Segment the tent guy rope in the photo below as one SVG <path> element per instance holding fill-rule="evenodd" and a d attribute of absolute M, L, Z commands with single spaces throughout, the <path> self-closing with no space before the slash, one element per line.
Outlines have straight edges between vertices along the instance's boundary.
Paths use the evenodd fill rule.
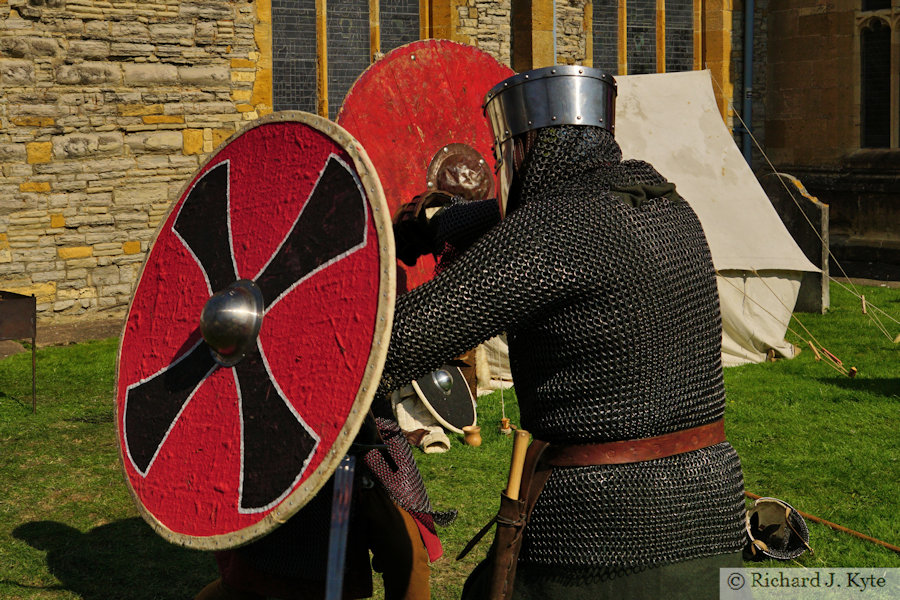
<path fill-rule="evenodd" d="M 900 321 L 883 310 L 869 302 L 862 305 L 863 297 L 829 247 L 803 210 L 799 210 L 812 231 L 827 250 L 829 258 L 837 267 L 847 281 L 848 286 L 829 275 L 828 280 L 840 286 L 855 296 L 861 301 L 862 311 L 884 335 L 895 343 L 900 343 L 900 335 L 892 336 L 877 314 L 881 315 L 899 325 Z M 732 100 L 728 100 L 730 109 L 743 126 L 773 174 L 779 173 L 765 151 L 743 119 L 739 111 L 735 107 Z M 781 178 L 778 178 L 782 186 L 796 206 L 800 209 L 800 204 L 793 192 Z M 711 78 L 721 94 L 725 97 L 724 90 L 714 76 L 710 73 Z M 794 314 L 793 318 L 800 322 Z M 868 312 L 865 307 L 873 310 Z"/>

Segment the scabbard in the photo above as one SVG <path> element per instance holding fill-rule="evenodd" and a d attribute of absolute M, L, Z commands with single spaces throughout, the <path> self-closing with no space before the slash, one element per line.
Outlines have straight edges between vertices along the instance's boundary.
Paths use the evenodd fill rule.
<path fill-rule="evenodd" d="M 523 533 L 532 509 L 550 474 L 552 468 L 541 461 L 541 457 L 547 445 L 546 441 L 534 440 L 528 449 L 524 464 L 519 499 L 514 501 L 505 493 L 501 491 L 500 506 L 495 521 L 497 525 L 494 541 L 489 555 L 492 560 L 492 566 L 489 599 L 494 600 L 509 600 L 512 596 L 517 563 L 523 537 Z"/>
<path fill-rule="evenodd" d="M 493 600 L 510 598 L 515 577 L 516 565 L 521 544 L 523 530 L 525 525 L 525 502 L 521 500 L 513 500 L 504 492 L 500 493 L 500 506 L 495 521 L 497 526 L 493 543 L 489 553 L 492 560 L 491 580 L 488 597 Z"/>

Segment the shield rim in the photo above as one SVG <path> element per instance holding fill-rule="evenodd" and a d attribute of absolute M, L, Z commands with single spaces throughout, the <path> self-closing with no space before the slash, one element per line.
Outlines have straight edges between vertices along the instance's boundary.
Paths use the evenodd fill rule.
<path fill-rule="evenodd" d="M 310 501 L 329 479 L 352 444 L 368 412 L 380 380 L 387 354 L 396 296 L 396 260 L 390 211 L 377 173 L 362 144 L 340 125 L 317 115 L 300 111 L 276 111 L 253 121 L 236 131 L 213 150 L 185 183 L 162 217 L 155 231 L 131 291 L 131 297 L 121 331 L 116 359 L 115 396 L 116 439 L 120 470 L 133 501 L 142 517 L 156 533 L 169 542 L 183 547 L 202 550 L 225 550 L 245 545 L 269 533 L 285 522 Z M 322 461 L 305 482 L 290 493 L 264 517 L 255 523 L 229 533 L 201 536 L 180 533 L 170 529 L 145 507 L 129 478 L 119 430 L 120 412 L 118 396 L 121 358 L 126 330 L 131 319 L 135 292 L 140 284 L 154 245 L 174 210 L 202 170 L 229 144 L 247 132 L 258 127 L 280 122 L 300 122 L 327 136 L 344 149 L 353 161 L 354 167 L 366 192 L 366 198 L 374 222 L 378 245 L 380 273 L 375 325 L 372 345 L 360 385 L 346 421 Z"/>

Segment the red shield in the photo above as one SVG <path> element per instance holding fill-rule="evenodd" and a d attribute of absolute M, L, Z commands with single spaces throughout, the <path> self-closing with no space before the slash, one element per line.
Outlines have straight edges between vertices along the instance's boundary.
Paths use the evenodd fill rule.
<path fill-rule="evenodd" d="M 392 214 L 404 203 L 426 190 L 429 165 L 441 149 L 450 144 L 465 144 L 475 149 L 489 165 L 493 165 L 492 152 L 493 137 L 489 125 L 482 112 L 482 103 L 487 92 L 500 81 L 514 74 L 511 69 L 477 48 L 445 40 L 422 40 L 397 48 L 376 62 L 358 78 L 344 100 L 337 122 L 363 144 L 377 170 Z M 433 277 L 434 263 L 432 257 L 424 256 L 412 268 L 398 262 L 408 290 Z M 405 291 L 403 281 L 398 281 L 399 291 Z"/>
<path fill-rule="evenodd" d="M 168 541 L 213 550 L 240 545 L 267 533 L 303 506 L 327 480 L 352 442 L 371 401 L 383 365 L 393 310 L 395 266 L 389 216 L 378 179 L 362 147 L 336 124 L 306 113 L 276 113 L 234 136 L 207 161 L 168 212 L 146 260 L 129 311 L 119 353 L 117 381 L 117 427 L 121 460 L 131 492 L 145 519 Z M 264 300 L 262 324 L 251 351 L 234 367 L 218 364 L 200 333 L 199 316 L 210 296 L 240 279 L 254 281 Z"/>

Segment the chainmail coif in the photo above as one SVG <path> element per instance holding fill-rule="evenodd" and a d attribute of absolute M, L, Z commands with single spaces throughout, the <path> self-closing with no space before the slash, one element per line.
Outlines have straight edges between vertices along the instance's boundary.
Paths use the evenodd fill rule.
<path fill-rule="evenodd" d="M 710 423 L 723 416 L 725 396 L 720 358 L 721 325 L 714 269 L 702 227 L 693 211 L 647 162 L 624 161 L 612 136 L 600 128 L 565 126 L 539 130 L 529 145 L 511 193 L 510 214 L 431 281 L 398 298 L 381 390 L 391 389 L 439 367 L 443 362 L 504 331 L 508 334 L 510 360 L 524 427 L 539 439 L 561 444 L 600 442 L 649 437 Z M 536 505 L 525 534 L 520 561 L 573 580 L 604 579 L 622 571 L 741 550 L 744 542 L 743 480 L 738 456 L 727 442 L 709 448 L 642 463 L 555 469 Z M 642 199 L 616 191 L 638 186 L 659 192 Z"/>

